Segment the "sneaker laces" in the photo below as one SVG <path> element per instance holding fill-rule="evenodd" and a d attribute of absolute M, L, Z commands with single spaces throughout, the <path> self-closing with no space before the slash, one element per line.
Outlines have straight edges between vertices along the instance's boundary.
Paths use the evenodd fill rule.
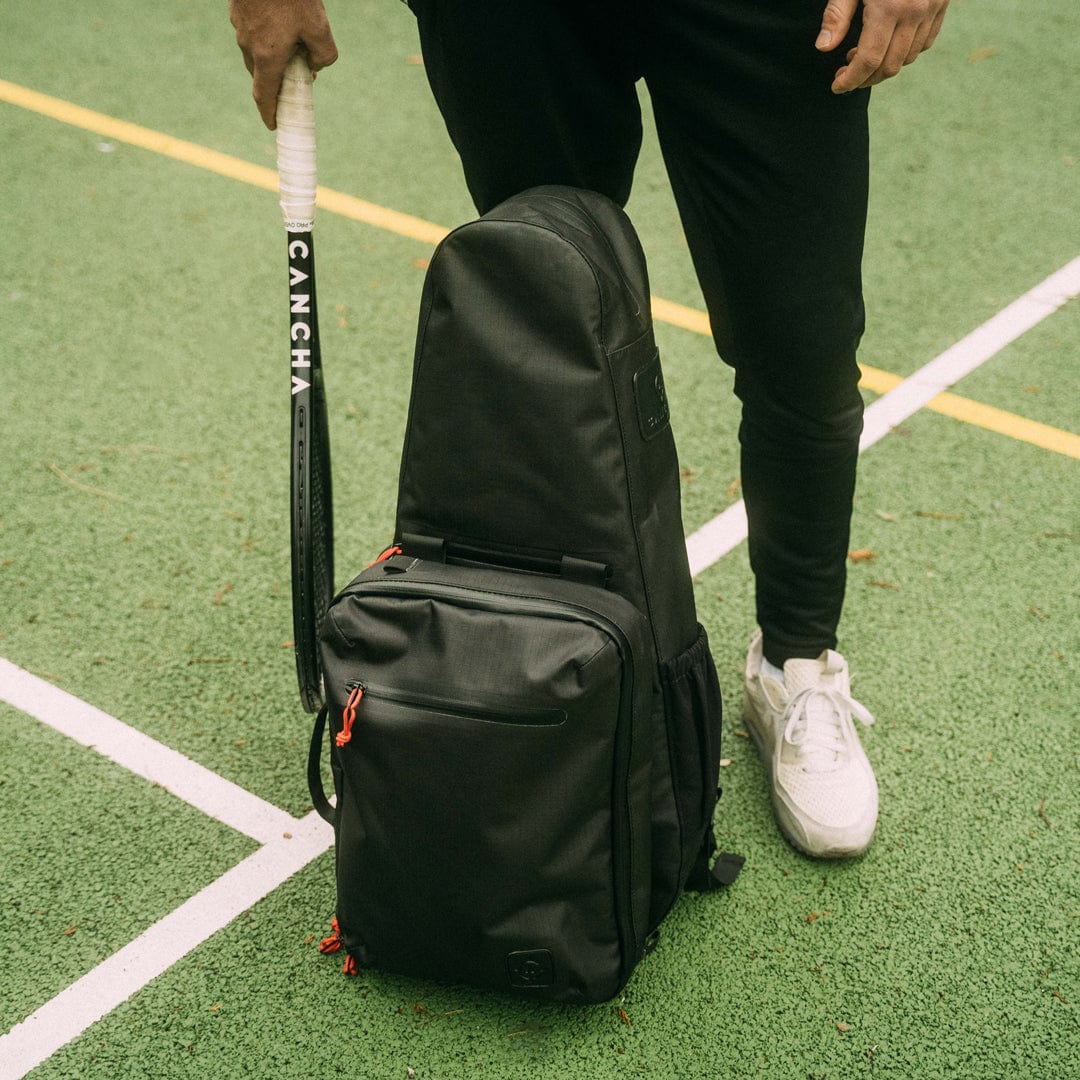
<path fill-rule="evenodd" d="M 818 681 L 797 691 L 786 701 L 784 740 L 797 749 L 797 759 L 801 768 L 808 773 L 826 773 L 834 771 L 842 765 L 849 745 L 856 739 L 852 716 L 867 726 L 875 723 L 871 713 L 842 688 Z M 834 674 L 841 670 L 827 662 L 823 674 Z"/>

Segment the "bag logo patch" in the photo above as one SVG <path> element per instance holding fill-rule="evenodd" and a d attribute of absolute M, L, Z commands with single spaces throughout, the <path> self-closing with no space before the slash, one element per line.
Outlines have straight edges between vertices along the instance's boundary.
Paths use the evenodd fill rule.
<path fill-rule="evenodd" d="M 549 949 L 512 951 L 507 956 L 507 967 L 511 987 L 523 989 L 538 989 L 550 987 L 554 982 L 554 958 Z"/>
<path fill-rule="evenodd" d="M 634 389 L 640 430 L 643 438 L 647 440 L 653 438 L 668 426 L 670 414 L 663 379 L 658 350 L 651 360 L 634 375 Z"/>

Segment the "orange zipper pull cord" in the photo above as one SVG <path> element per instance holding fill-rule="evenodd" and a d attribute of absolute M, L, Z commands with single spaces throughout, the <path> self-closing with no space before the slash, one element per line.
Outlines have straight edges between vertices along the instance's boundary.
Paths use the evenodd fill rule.
<path fill-rule="evenodd" d="M 331 935 L 321 941 L 319 948 L 320 953 L 325 955 L 337 952 L 342 948 L 342 944 L 339 925 L 336 916 L 334 916 L 331 923 L 332 929 Z"/>
<path fill-rule="evenodd" d="M 397 545 L 392 545 L 386 549 L 372 562 L 368 564 L 367 568 L 371 567 L 385 561 L 393 556 L 402 554 L 402 548 Z"/>
<path fill-rule="evenodd" d="M 319 950 L 323 955 L 335 953 L 341 950 L 344 944 L 341 939 L 340 928 L 335 915 L 331 921 L 332 933 L 320 943 Z M 351 954 L 347 954 L 342 969 L 343 973 L 350 976 L 358 976 L 360 971 L 358 962 Z"/>
<path fill-rule="evenodd" d="M 335 737 L 335 745 L 340 749 L 351 741 L 353 724 L 356 717 L 356 708 L 363 696 L 365 689 L 361 686 L 356 686 L 351 690 L 343 712 L 343 728 Z"/>

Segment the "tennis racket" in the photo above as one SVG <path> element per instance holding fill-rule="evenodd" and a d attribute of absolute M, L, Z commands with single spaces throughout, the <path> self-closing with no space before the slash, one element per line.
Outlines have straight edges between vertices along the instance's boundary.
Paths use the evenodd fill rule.
<path fill-rule="evenodd" d="M 313 231 L 316 191 L 315 139 L 311 73 L 305 58 L 296 55 L 286 69 L 277 105 L 277 156 L 281 205 L 287 234 L 289 277 L 289 340 L 291 407 L 291 542 L 292 598 L 295 654 L 301 703 L 309 713 L 320 709 L 324 696 L 318 637 L 333 591 L 333 535 L 329 437 L 318 332 Z"/>

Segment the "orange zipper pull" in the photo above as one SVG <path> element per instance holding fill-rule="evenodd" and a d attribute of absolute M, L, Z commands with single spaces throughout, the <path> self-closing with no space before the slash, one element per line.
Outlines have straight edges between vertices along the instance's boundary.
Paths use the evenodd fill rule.
<path fill-rule="evenodd" d="M 331 935 L 321 941 L 319 948 L 320 953 L 325 954 L 330 954 L 339 951 L 342 947 L 342 943 L 340 937 L 340 930 L 336 916 L 334 916 L 331 923 L 332 929 Z"/>
<path fill-rule="evenodd" d="M 343 728 L 335 737 L 335 745 L 340 749 L 351 741 L 353 724 L 356 717 L 356 708 L 363 696 L 365 688 L 361 685 L 357 685 L 351 690 L 343 712 Z"/>
<path fill-rule="evenodd" d="M 402 554 L 402 548 L 396 544 L 384 550 L 374 561 L 368 564 L 367 568 L 371 568 L 379 563 L 383 562 L 393 556 Z"/>

